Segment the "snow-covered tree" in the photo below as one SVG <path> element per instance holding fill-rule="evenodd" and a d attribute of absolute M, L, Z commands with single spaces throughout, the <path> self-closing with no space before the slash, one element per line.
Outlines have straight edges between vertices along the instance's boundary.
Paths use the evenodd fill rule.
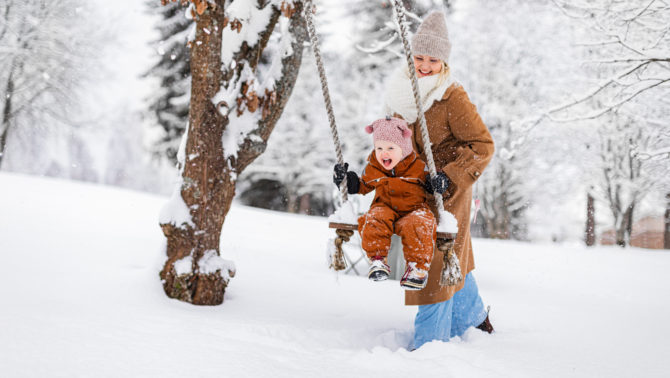
<path fill-rule="evenodd" d="M 20 128 L 32 128 L 31 133 L 39 133 L 39 126 L 48 123 L 63 123 L 67 113 L 76 101 L 77 90 L 85 74 L 85 58 L 90 47 L 90 34 L 79 26 L 82 18 L 86 18 L 86 2 L 78 0 L 48 1 L 44 0 L 30 1 L 2 0 L 0 4 L 0 64 L 3 68 L 0 72 L 0 166 L 6 157 L 7 146 L 14 142 L 21 143 L 21 138 L 15 137 Z"/>
<path fill-rule="evenodd" d="M 178 156 L 181 164 L 181 179 L 172 197 L 161 213 L 160 223 L 167 240 L 167 259 L 160 274 L 166 295 L 195 304 L 210 305 L 222 303 L 225 289 L 235 269 L 228 261 L 222 259 L 219 252 L 221 229 L 234 196 L 238 175 L 265 150 L 267 141 L 291 93 L 298 74 L 306 33 L 302 13 L 302 2 L 287 0 L 245 0 L 223 1 L 191 0 L 189 6 L 196 25 L 194 38 L 191 42 L 191 65 L 192 83 L 188 130 L 183 139 Z M 272 56 L 263 56 L 270 43 L 276 47 Z M 279 38 L 271 39 L 273 32 L 279 33 Z"/>
<path fill-rule="evenodd" d="M 524 177 L 523 173 L 528 166 L 528 149 L 521 146 L 512 147 L 512 145 L 518 136 L 514 134 L 510 123 L 498 125 L 492 124 L 492 135 L 496 143 L 496 155 L 487 168 L 487 172 L 475 185 L 475 197 L 481 201 L 480 213 L 482 228 L 482 236 L 491 238 L 524 240 L 527 236 L 527 225 L 525 217 L 525 211 L 528 205 L 528 190 L 523 186 L 528 184 Z"/>
<path fill-rule="evenodd" d="M 536 201 L 541 205 L 547 192 L 541 189 L 547 183 L 561 178 L 546 170 L 550 160 L 565 165 L 565 160 L 554 145 L 547 149 L 547 145 L 555 141 L 545 137 L 545 130 L 541 128 L 529 129 L 525 120 L 540 108 L 551 105 L 551 99 L 574 85 L 577 72 L 572 68 L 570 43 L 572 30 L 560 19 L 562 15 L 549 4 L 540 2 L 516 1 L 473 0 L 467 2 L 457 1 L 453 3 L 448 21 L 452 50 L 450 61 L 451 71 L 457 81 L 463 85 L 492 134 L 496 147 L 495 155 L 474 188 L 474 196 L 481 201 L 481 212 L 478 217 L 483 236 L 522 239 L 527 239 L 527 209 Z M 532 15 L 534 22 L 517 22 Z"/>
<path fill-rule="evenodd" d="M 658 148 L 659 143 L 665 142 L 661 135 L 662 129 L 645 125 L 644 117 L 637 117 L 620 110 L 607 115 L 607 121 L 599 130 L 600 142 L 599 146 L 600 164 L 600 178 L 598 187 L 602 196 L 610 209 L 614 224 L 616 244 L 623 246 L 628 245 L 632 231 L 635 209 L 642 199 L 651 192 L 658 183 L 660 178 L 653 173 L 655 166 L 658 162 L 654 159 L 646 159 L 641 151 L 650 151 Z M 665 159 L 665 174 L 670 173 Z"/>
<path fill-rule="evenodd" d="M 587 125 L 597 130 L 597 140 L 583 139 L 586 143 L 592 145 L 598 155 L 599 165 L 585 169 L 586 174 L 598 179 L 589 181 L 594 188 L 596 197 L 604 202 L 610 210 L 616 235 L 616 243 L 623 246 L 627 244 L 632 228 L 634 210 L 649 191 L 663 191 L 663 178 L 668 172 L 659 168 L 658 158 L 647 160 L 644 155 L 637 152 L 643 150 L 653 142 L 658 150 L 670 146 L 670 141 L 659 129 L 658 124 L 667 124 L 667 110 L 670 104 L 667 94 L 670 86 L 670 8 L 666 1 L 648 0 L 623 1 L 619 0 L 553 0 L 559 9 L 578 25 L 585 27 L 588 32 L 581 37 L 585 63 L 590 81 L 590 89 L 575 91 L 571 99 L 547 111 L 548 118 L 562 123 L 586 120 L 593 120 Z"/>
<path fill-rule="evenodd" d="M 590 64 L 596 67 L 597 82 L 592 88 L 568 102 L 549 111 L 552 118 L 561 120 L 590 119 L 596 118 L 629 102 L 649 90 L 666 99 L 670 83 L 670 7 L 665 0 L 552 0 L 565 14 L 579 21 L 591 29 L 590 38 L 582 44 L 589 50 Z"/>
<path fill-rule="evenodd" d="M 148 4 L 151 9 L 159 13 L 161 18 L 156 27 L 160 34 L 160 39 L 153 43 L 158 52 L 159 58 L 155 65 L 147 72 L 147 76 L 158 78 L 158 84 L 155 92 L 149 100 L 148 107 L 160 129 L 160 134 L 153 143 L 152 150 L 157 155 L 167 157 L 172 163 L 176 163 L 176 156 L 180 140 L 187 126 L 191 85 L 189 48 L 187 44 L 189 37 L 189 33 L 193 32 L 193 20 L 185 16 L 185 8 L 178 2 L 173 2 L 162 6 L 157 0 L 149 0 Z"/>

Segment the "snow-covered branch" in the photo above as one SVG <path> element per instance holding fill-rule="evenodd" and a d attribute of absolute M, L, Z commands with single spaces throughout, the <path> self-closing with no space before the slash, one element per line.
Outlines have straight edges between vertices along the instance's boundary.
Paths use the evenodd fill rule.
<path fill-rule="evenodd" d="M 617 71 L 594 89 L 574 100 L 553 108 L 547 112 L 550 118 L 561 122 L 596 118 L 629 102 L 644 92 L 667 87 L 670 77 L 670 14 L 670 7 L 666 2 L 657 0 L 636 0 L 630 1 L 608 0 L 598 0 L 586 2 L 579 0 L 552 0 L 561 11 L 570 17 L 575 18 L 595 32 L 596 41 L 580 43 L 588 47 L 591 55 L 596 56 L 586 62 L 596 66 L 599 76 L 609 71 Z M 595 109 L 584 114 L 584 110 L 576 108 L 591 101 L 591 107 Z M 555 113 L 570 110 L 572 114 L 556 118 Z"/>

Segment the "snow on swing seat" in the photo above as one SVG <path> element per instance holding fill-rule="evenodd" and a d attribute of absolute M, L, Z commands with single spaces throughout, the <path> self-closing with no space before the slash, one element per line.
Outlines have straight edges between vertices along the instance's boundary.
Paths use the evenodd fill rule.
<path fill-rule="evenodd" d="M 332 214 L 328 219 L 329 223 L 329 228 L 356 231 L 358 230 L 358 218 L 366 211 L 361 211 L 361 203 L 358 201 L 345 201 L 339 209 Z M 456 218 L 450 213 L 444 210 L 439 210 L 440 216 L 437 232 L 437 238 L 451 240 L 455 239 L 458 230 Z"/>

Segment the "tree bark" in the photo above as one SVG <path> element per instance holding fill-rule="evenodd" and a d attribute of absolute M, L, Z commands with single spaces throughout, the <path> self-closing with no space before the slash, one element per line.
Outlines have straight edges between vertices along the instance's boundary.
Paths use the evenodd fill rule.
<path fill-rule="evenodd" d="M 587 193 L 587 217 L 585 235 L 585 242 L 587 246 L 591 246 L 595 245 L 595 214 L 594 197 L 589 193 Z"/>
<path fill-rule="evenodd" d="M 265 150 L 266 143 L 286 103 L 294 86 L 302 56 L 303 42 L 307 38 L 300 10 L 290 13 L 289 28 L 295 38 L 292 42 L 293 54 L 282 59 L 282 76 L 275 84 L 275 92 L 267 93 L 263 96 L 253 93 L 247 93 L 248 83 L 242 83 L 236 104 L 225 104 L 233 112 L 258 111 L 263 114 L 251 138 L 247 138 L 239 147 L 237 154 L 225 154 L 222 141 L 223 135 L 230 122 L 229 116 L 221 114 L 212 100 L 223 85 L 235 85 L 234 78 L 239 78 L 243 64 L 222 68 L 221 57 L 222 33 L 228 22 L 224 16 L 224 0 L 217 0 L 215 6 L 210 2 L 194 1 L 198 10 L 196 18 L 196 35 L 191 48 L 192 86 L 188 133 L 180 194 L 190 213 L 192 224 L 182 224 L 162 223 L 161 227 L 167 239 L 167 259 L 160 274 L 166 294 L 170 297 L 199 305 L 216 305 L 222 303 L 229 276 L 233 276 L 235 271 L 223 272 L 221 267 L 215 271 L 203 268 L 207 260 L 220 255 L 219 245 L 222 226 L 235 194 L 236 179 L 245 168 Z M 237 62 L 244 62 L 255 72 L 259 59 L 279 18 L 279 10 L 273 8 L 274 14 L 256 46 L 249 47 L 245 42 L 233 58 Z M 191 272 L 178 274 L 175 268 L 175 262 L 191 256 Z"/>

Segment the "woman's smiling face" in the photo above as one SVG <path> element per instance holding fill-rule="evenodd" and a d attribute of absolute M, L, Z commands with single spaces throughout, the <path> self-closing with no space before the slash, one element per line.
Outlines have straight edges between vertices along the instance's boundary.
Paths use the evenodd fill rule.
<path fill-rule="evenodd" d="M 416 72 L 419 78 L 436 74 L 440 73 L 442 69 L 443 65 L 442 61 L 438 58 L 433 57 L 425 55 L 413 55 L 414 63 Z"/>

